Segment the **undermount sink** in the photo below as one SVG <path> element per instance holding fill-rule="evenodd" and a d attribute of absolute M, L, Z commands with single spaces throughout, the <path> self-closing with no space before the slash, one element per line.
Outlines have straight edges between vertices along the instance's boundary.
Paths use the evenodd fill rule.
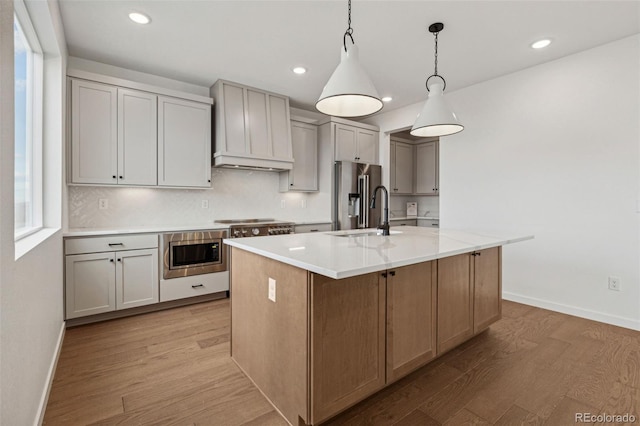
<path fill-rule="evenodd" d="M 381 230 L 379 231 L 360 232 L 354 231 L 338 231 L 334 233 L 330 233 L 329 235 L 340 237 L 349 237 L 372 236 L 383 236 Z M 394 231 L 390 231 L 390 235 L 400 234 L 403 231 Z"/>

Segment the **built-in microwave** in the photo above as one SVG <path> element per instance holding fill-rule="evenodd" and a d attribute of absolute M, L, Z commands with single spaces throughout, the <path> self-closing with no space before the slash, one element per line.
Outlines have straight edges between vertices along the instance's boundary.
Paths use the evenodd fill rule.
<path fill-rule="evenodd" d="M 227 262 L 226 249 L 221 241 L 227 237 L 227 230 L 202 231 L 184 232 L 165 234 L 161 236 L 163 252 L 163 278 L 166 279 L 224 271 L 227 271 Z"/>

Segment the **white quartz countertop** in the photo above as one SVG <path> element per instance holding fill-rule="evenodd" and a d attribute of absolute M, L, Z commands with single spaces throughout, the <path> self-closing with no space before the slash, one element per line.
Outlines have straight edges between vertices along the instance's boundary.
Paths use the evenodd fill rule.
<path fill-rule="evenodd" d="M 370 235 L 375 229 L 341 231 L 282 235 L 252 238 L 224 239 L 226 244 L 332 278 L 339 279 L 432 260 L 469 252 L 532 239 L 533 235 L 499 235 L 492 233 L 407 226 L 391 227 L 391 236 Z"/>
<path fill-rule="evenodd" d="M 193 231 L 224 229 L 228 229 L 230 225 L 225 225 L 217 223 L 212 222 L 211 223 L 184 225 L 170 225 L 126 227 L 108 228 L 72 228 L 63 233 L 63 237 L 75 237 L 102 236 L 122 234 L 155 233 Z"/>

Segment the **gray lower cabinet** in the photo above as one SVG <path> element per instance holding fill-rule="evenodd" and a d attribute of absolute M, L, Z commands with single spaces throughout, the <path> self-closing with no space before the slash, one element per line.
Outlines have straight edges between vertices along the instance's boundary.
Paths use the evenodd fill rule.
<path fill-rule="evenodd" d="M 417 222 L 417 226 L 428 227 L 439 227 L 439 220 L 437 219 L 418 219 Z"/>
<path fill-rule="evenodd" d="M 130 236 L 118 236 L 65 239 L 65 318 L 70 319 L 151 304 L 159 302 L 158 257 L 158 236 L 155 234 Z"/>
<path fill-rule="evenodd" d="M 390 220 L 390 225 L 393 226 L 417 226 L 418 219 L 405 219 L 403 220 Z"/>

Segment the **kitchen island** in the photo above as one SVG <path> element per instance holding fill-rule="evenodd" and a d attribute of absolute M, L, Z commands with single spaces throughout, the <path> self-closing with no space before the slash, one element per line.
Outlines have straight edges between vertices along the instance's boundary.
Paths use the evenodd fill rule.
<path fill-rule="evenodd" d="M 501 317 L 501 266 L 503 245 L 529 239 L 533 236 L 500 236 L 487 233 L 403 226 L 391 229 L 391 236 L 378 235 L 371 229 L 224 240 L 231 248 L 231 357 L 290 424 L 319 424 L 481 332 Z"/>

